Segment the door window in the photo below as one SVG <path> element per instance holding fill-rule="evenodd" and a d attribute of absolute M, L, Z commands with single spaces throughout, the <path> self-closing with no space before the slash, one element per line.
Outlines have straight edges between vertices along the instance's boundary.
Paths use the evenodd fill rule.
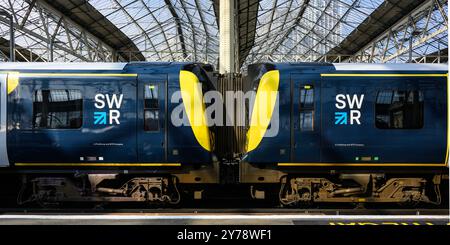
<path fill-rule="evenodd" d="M 144 130 L 147 131 L 159 131 L 159 110 L 158 85 L 152 84 L 145 84 L 144 87 Z"/>
<path fill-rule="evenodd" d="M 303 131 L 313 131 L 314 129 L 314 87 L 311 85 L 305 85 L 301 87 L 300 92 L 300 130 Z"/>

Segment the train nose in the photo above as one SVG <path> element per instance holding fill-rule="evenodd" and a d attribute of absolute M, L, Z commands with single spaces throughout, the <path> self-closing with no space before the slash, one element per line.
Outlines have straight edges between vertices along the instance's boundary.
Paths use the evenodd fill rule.
<path fill-rule="evenodd" d="M 195 137 L 200 145 L 207 151 L 211 151 L 213 147 L 212 144 L 210 131 L 208 127 L 207 122 L 205 111 L 205 106 L 203 98 L 202 86 L 198 78 L 194 73 L 188 71 L 180 70 L 180 88 L 184 106 L 190 125 Z"/>
<path fill-rule="evenodd" d="M 266 73 L 261 77 L 259 85 L 257 90 L 256 95 L 251 114 L 250 125 L 247 135 L 246 148 L 245 146 L 246 152 L 249 152 L 257 148 L 257 147 L 262 140 L 272 119 L 272 117 L 276 104 L 278 94 L 279 80 L 279 70 L 273 70 Z"/>
<path fill-rule="evenodd" d="M 216 152 L 220 159 L 220 179 L 222 184 L 231 183 L 239 183 L 239 163 L 243 161 L 246 156 L 245 154 L 257 148 L 259 144 L 265 135 L 271 121 L 277 102 L 279 82 L 279 70 L 273 70 L 267 72 L 261 77 L 257 91 L 249 91 L 252 95 L 247 106 L 244 99 L 249 99 L 247 94 L 244 95 L 242 78 L 239 76 L 227 76 L 219 77 L 218 84 L 218 89 L 223 96 L 223 102 L 226 112 L 225 114 L 226 120 L 223 125 L 217 128 L 217 147 Z M 245 108 L 252 103 L 249 109 L 252 108 L 248 125 L 242 125 L 240 116 L 246 117 L 247 108 Z M 227 93 L 231 91 L 235 93 L 232 99 L 228 97 Z M 231 112 L 230 114 L 230 105 L 232 105 Z"/>

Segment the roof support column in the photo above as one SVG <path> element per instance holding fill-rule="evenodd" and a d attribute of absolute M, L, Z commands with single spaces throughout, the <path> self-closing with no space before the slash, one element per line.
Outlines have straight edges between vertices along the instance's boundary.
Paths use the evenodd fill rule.
<path fill-rule="evenodd" d="M 221 162 L 219 166 L 219 173 L 220 183 L 225 184 L 235 184 L 240 182 L 240 174 L 239 161 L 235 160 L 243 155 L 243 146 L 245 142 L 245 127 L 237 122 L 243 122 L 243 95 L 238 92 L 236 96 L 233 92 L 242 91 L 242 78 L 239 72 L 239 52 L 237 36 L 237 5 L 235 0 L 220 0 L 219 5 L 219 30 L 220 34 L 219 55 L 219 65 L 218 90 L 223 96 L 222 101 L 224 109 L 223 127 L 218 128 L 215 146 L 215 151 Z"/>
<path fill-rule="evenodd" d="M 219 9 L 220 9 L 219 26 L 220 45 L 219 46 L 219 71 L 221 74 L 232 73 L 236 73 L 238 65 L 238 61 L 237 46 L 236 38 L 237 28 L 235 24 L 236 10 L 236 6 L 235 0 L 220 0 Z"/>

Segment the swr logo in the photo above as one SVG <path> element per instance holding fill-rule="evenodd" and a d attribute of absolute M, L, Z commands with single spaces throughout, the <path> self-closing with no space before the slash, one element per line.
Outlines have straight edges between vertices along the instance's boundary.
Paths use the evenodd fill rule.
<path fill-rule="evenodd" d="M 356 124 L 360 125 L 361 124 L 360 120 L 361 114 L 360 110 L 364 99 L 364 94 L 360 95 L 361 96 L 355 95 L 351 96 L 348 94 L 338 94 L 335 98 L 336 101 L 335 105 L 338 110 L 343 110 L 348 107 L 351 111 L 335 111 L 335 125 L 345 125 L 349 124 L 351 125 Z"/>
<path fill-rule="evenodd" d="M 116 124 L 120 124 L 120 112 L 119 110 L 122 104 L 123 94 L 118 95 L 114 94 L 111 96 L 108 94 L 95 94 L 95 107 L 98 109 L 104 109 L 107 105 L 110 113 L 103 111 L 98 111 L 94 112 L 94 124 L 98 125 L 99 124 L 107 125 L 107 118 L 109 118 L 109 125 Z"/>

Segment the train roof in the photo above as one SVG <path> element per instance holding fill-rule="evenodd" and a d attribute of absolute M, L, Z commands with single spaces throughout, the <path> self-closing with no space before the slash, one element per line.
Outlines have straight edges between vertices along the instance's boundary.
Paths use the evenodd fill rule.
<path fill-rule="evenodd" d="M 184 65 L 193 64 L 189 62 L 181 63 L 183 62 L 141 62 L 119 63 L 90 62 L 85 62 L 81 63 L 75 62 L 70 63 L 50 62 L 5 62 L 0 64 L 0 70 L 26 70 L 30 71 L 57 70 L 64 70 L 79 71 L 83 70 L 100 71 L 119 71 L 126 70 L 131 67 L 155 66 L 162 67 L 179 67 Z"/>
<path fill-rule="evenodd" d="M 260 74 L 270 70 L 289 70 L 289 72 L 295 72 L 299 71 L 316 73 L 343 72 L 384 72 L 388 71 L 401 72 L 410 72 L 427 73 L 431 72 L 444 73 L 448 73 L 448 64 L 426 64 L 418 63 L 396 64 L 357 63 L 335 63 L 313 62 L 288 62 L 284 63 L 259 63 L 248 65 L 248 72 L 249 76 L 257 76 Z"/>
<path fill-rule="evenodd" d="M 70 63 L 48 62 L 50 63 L 36 62 L 5 62 L 0 64 L 0 70 L 81 70 L 94 70 L 113 71 L 124 70 L 128 66 L 180 66 L 190 64 L 189 62 L 184 63 L 180 62 L 142 62 L 120 63 L 104 63 L 98 62 Z M 333 67 L 337 71 L 437 71 L 448 72 L 448 64 L 373 64 L 351 63 L 272 63 L 272 64 L 278 67 L 287 65 L 288 66 L 303 66 L 312 67 L 310 66 Z"/>
<path fill-rule="evenodd" d="M 365 64 L 357 63 L 359 64 L 351 63 L 333 63 L 332 65 L 335 67 L 336 71 L 444 71 L 444 72 L 448 71 L 448 64 L 421 64 L 417 63 L 397 64 L 372 64 L 374 63 L 369 64 Z"/>
<path fill-rule="evenodd" d="M 123 70 L 128 63 L 90 63 L 92 62 L 86 63 L 63 63 L 53 62 L 49 63 L 37 62 L 6 62 L 0 64 L 0 70 Z"/>

